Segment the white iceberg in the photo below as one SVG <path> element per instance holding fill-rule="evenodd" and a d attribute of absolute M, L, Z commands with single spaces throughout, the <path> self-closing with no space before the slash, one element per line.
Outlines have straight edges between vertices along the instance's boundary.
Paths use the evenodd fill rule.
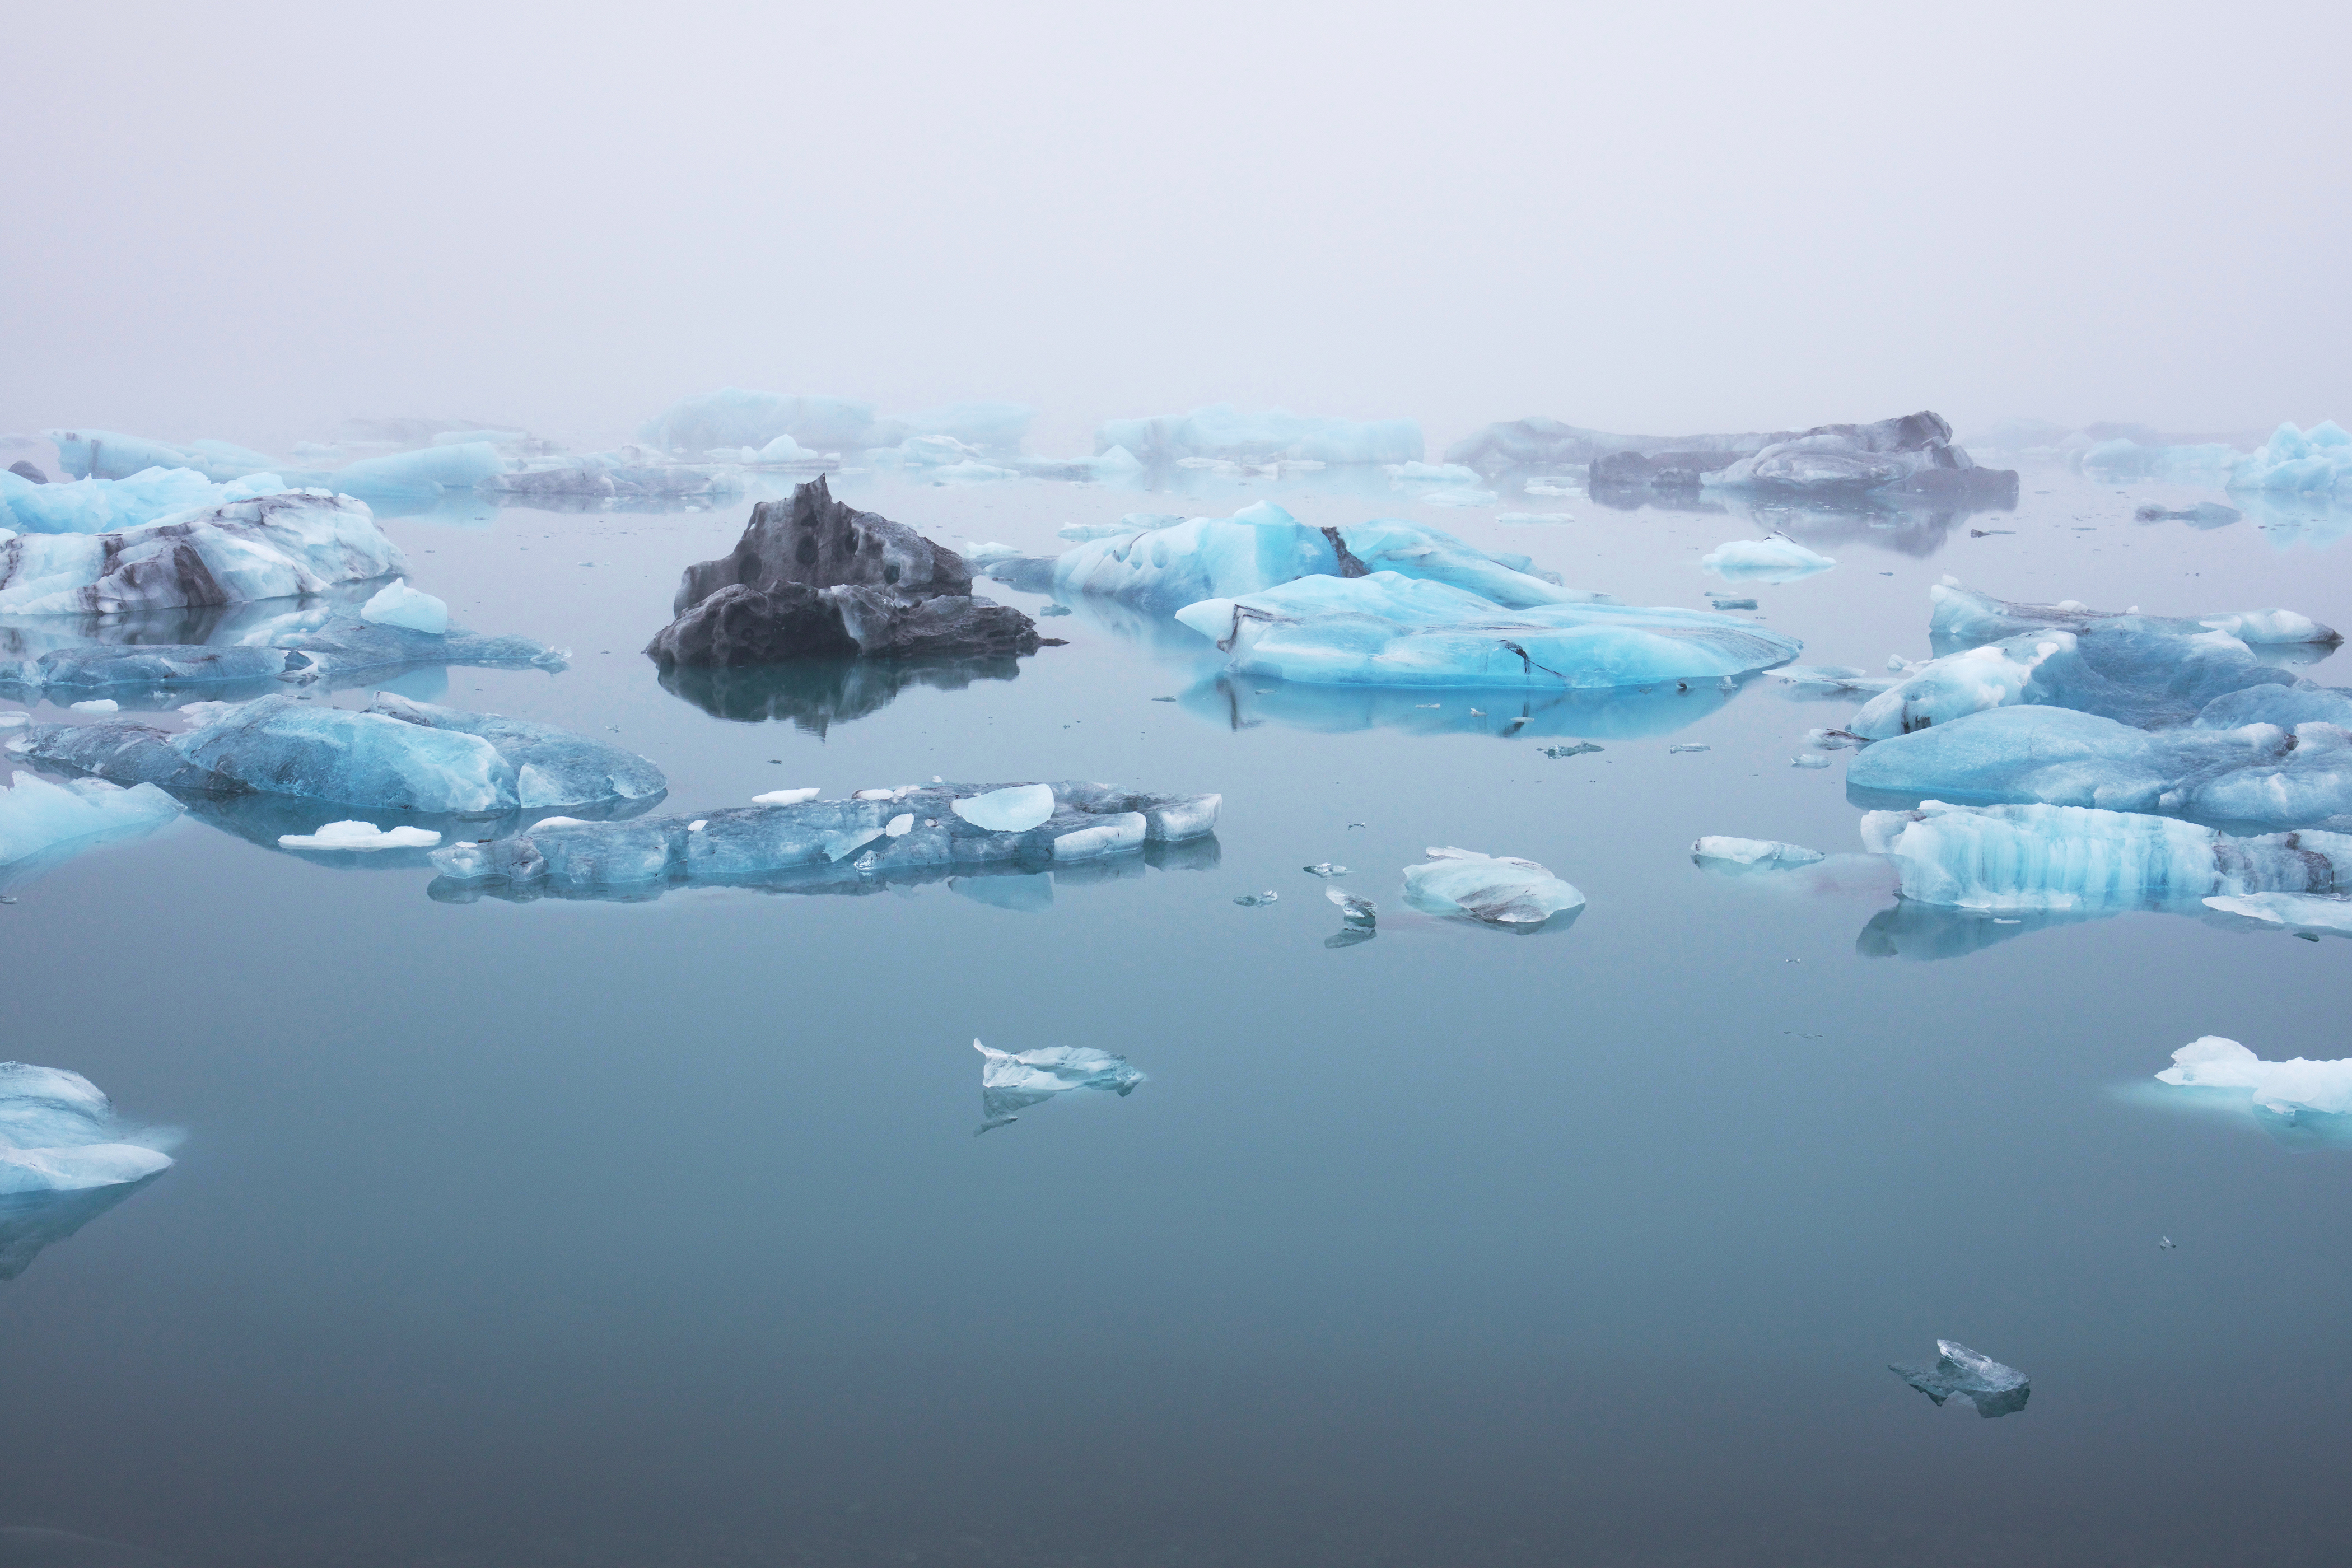
<path fill-rule="evenodd" d="M 1122 447 L 1143 463 L 1166 463 L 1186 458 L 1212 458 L 1257 463 L 1288 458 L 1346 465 L 1419 462 L 1423 454 L 1423 440 L 1418 422 L 1402 418 L 1361 423 L 1336 417 L 1301 416 L 1277 408 L 1252 415 L 1223 404 L 1196 409 L 1188 415 L 1112 420 L 1099 426 L 1095 436 L 1097 453 Z"/>
<path fill-rule="evenodd" d="M 438 845 L 442 837 L 437 831 L 403 825 L 386 830 L 364 820 L 344 820 L 326 823 L 311 835 L 280 835 L 277 840 L 281 847 L 324 850 L 372 851 L 412 847 L 430 848 Z"/>
<path fill-rule="evenodd" d="M 1694 842 L 1691 852 L 1694 861 L 1711 870 L 1787 870 L 1824 861 L 1824 854 L 1804 847 L 1780 841 L 1767 841 L 1724 836 L 1704 836 Z"/>
<path fill-rule="evenodd" d="M 1179 610 L 1176 618 L 1230 654 L 1234 671 L 1305 684 L 1560 689 L 1640 687 L 1675 681 L 1718 681 L 1786 661 L 1801 650 L 1801 643 L 1753 623 L 1707 611 L 1560 603 L 1510 610 L 1459 587 L 1383 571 L 1361 577 L 1308 576 L 1261 592 L 1203 600 Z"/>
<path fill-rule="evenodd" d="M 1428 847 L 1429 861 L 1404 869 L 1406 902 L 1426 913 L 1464 915 L 1484 923 L 1523 930 L 1539 928 L 1557 915 L 1581 910 L 1586 900 L 1580 891 L 1536 862 L 1518 858 L 1495 857 L 1454 847 Z"/>
<path fill-rule="evenodd" d="M 110 615 L 139 610 L 199 606 L 317 594 L 337 584 L 362 581 L 405 570 L 405 561 L 362 503 L 345 496 L 298 489 L 186 512 L 137 528 L 100 534 L 26 535 L 0 541 L 0 616 Z"/>
<path fill-rule="evenodd" d="M 372 596 L 361 609 L 362 619 L 372 624 L 398 626 L 434 636 L 446 635 L 449 620 L 446 602 L 407 586 L 404 579 L 397 579 Z"/>
<path fill-rule="evenodd" d="M 2210 909 L 2300 932 L 2352 935 L 2352 898 L 2342 894 L 2268 891 L 2210 896 L 2201 900 Z M 2352 878 L 2337 881 L 2339 887 L 2352 888 Z M 2299 839 L 2324 837 L 2307 833 L 2294 836 Z"/>
<path fill-rule="evenodd" d="M 91 478 L 40 485 L 0 468 L 0 527 L 25 533 L 101 533 L 141 526 L 178 514 L 282 491 L 288 487 L 278 476 L 269 472 L 217 484 L 192 468 L 150 468 L 121 479 Z"/>
<path fill-rule="evenodd" d="M 1829 570 L 1838 563 L 1833 560 L 1785 538 L 1772 537 L 1760 540 L 1738 540 L 1725 542 L 1701 559 L 1700 566 L 1727 580 L 1786 584 Z"/>
<path fill-rule="evenodd" d="M 1995 1418 L 2023 1409 L 2030 1396 L 2031 1384 L 2026 1375 L 1958 1342 L 1938 1339 L 1938 1359 L 1933 1366 L 1890 1363 L 1890 1370 L 1912 1387 L 1928 1396 L 1938 1407 L 1956 1395 L 1972 1405 L 1983 1418 Z"/>
<path fill-rule="evenodd" d="M 0 1064 L 0 1196 L 68 1192 L 140 1182 L 171 1166 L 173 1161 L 158 1148 L 124 1139 L 110 1100 L 80 1074 L 10 1060 Z"/>
<path fill-rule="evenodd" d="M 953 801 L 951 808 L 955 815 L 974 826 L 992 832 L 1024 833 L 1044 824 L 1056 809 L 1053 786 L 1043 784 L 1005 787 Z"/>
<path fill-rule="evenodd" d="M 2173 1053 L 2174 1066 L 2156 1074 L 2158 1080 L 2176 1087 L 2245 1089 L 2257 1108 L 2280 1115 L 2308 1111 L 2329 1115 L 2352 1115 L 2352 1058 L 2312 1060 L 2298 1057 L 2280 1063 L 2264 1060 L 2237 1040 L 2206 1035 Z"/>

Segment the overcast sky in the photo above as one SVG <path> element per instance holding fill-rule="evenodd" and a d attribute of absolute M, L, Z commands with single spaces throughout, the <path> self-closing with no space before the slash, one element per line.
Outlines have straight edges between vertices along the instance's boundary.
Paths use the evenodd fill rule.
<path fill-rule="evenodd" d="M 2221 430 L 2352 416 L 2351 6 L 2314 4 L 1627 5 L 114 5 L 12 6 L 4 136 L 12 178 L 0 271 L 0 430 L 83 423 L 158 436 L 284 443 L 355 415 L 452 415 L 599 439 L 624 436 L 677 395 L 727 384 L 869 397 L 892 411 L 966 397 L 1013 397 L 1045 409 L 1034 446 L 1082 450 L 1096 419 L 1220 401 L 1423 421 L 1433 440 L 1526 413 L 1640 432 L 1772 427 L 1937 407 L 1962 426 L 2014 413 Z"/>

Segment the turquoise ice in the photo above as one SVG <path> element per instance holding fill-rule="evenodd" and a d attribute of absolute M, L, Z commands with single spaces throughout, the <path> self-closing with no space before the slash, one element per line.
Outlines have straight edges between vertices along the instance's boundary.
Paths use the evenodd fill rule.
<path fill-rule="evenodd" d="M 280 492 L 289 488 L 277 474 L 264 472 L 218 484 L 188 468 L 154 468 L 121 479 L 95 478 L 39 485 L 0 468 L 0 528 L 22 533 L 100 533 L 140 526 L 234 501 Z"/>

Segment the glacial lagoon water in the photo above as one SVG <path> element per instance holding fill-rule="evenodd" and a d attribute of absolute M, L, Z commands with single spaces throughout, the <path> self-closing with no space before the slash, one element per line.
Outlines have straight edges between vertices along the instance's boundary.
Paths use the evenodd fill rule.
<path fill-rule="evenodd" d="M 2225 1034 L 2269 1058 L 2343 1057 L 2347 948 L 2166 913 L 2000 920 L 1894 906 L 1883 885 L 1800 894 L 1694 868 L 1688 847 L 1710 833 L 1859 851 L 1843 767 L 1792 769 L 1804 732 L 1853 710 L 1764 679 L 1519 709 L 1217 679 L 1214 650 L 1170 622 L 1085 606 L 1040 625 L 1068 642 L 1011 666 L 902 679 L 877 668 L 664 683 L 638 650 L 665 620 L 680 568 L 729 548 L 749 508 L 709 513 L 490 511 L 387 521 L 413 574 L 467 626 L 571 647 L 568 671 L 454 669 L 391 689 L 617 739 L 668 773 L 668 809 L 701 811 L 785 787 L 1076 778 L 1224 796 L 1215 848 L 1114 869 L 802 895 L 698 887 L 637 903 L 439 897 L 414 851 L 306 859 L 198 816 L 61 864 L 5 905 L 6 1055 L 86 1073 L 131 1121 L 184 1128 L 175 1164 L 0 1282 L 0 1563 L 173 1561 L 192 1568 L 769 1564 L 2273 1564 L 2334 1562 L 2341 1551 L 2352 1150 L 2289 1148 L 2244 1111 L 2151 1081 L 2189 1039 Z M 1044 482 L 938 487 L 846 475 L 842 496 L 940 538 L 1055 550 L 1059 525 L 1276 499 L 1312 524 L 1409 515 L 1637 604 L 1705 605 L 1704 552 L 1776 523 L 1839 565 L 1788 585 L 1739 584 L 1815 664 L 1926 655 L 1928 586 L 1947 574 L 2000 596 L 2181 614 L 2280 605 L 2352 623 L 2352 548 L 2286 513 L 2207 531 L 2131 516 L 2210 492 L 2029 470 L 2014 512 L 1738 515 L 1510 494 L 1490 509 L 1418 506 L 1320 477 L 1185 497 Z M 1401 874 L 1433 844 L 1541 861 L 1589 900 L 1568 927 L 1520 937 L 1411 910 Z M 977 1038 L 1003 1052 L 1079 1047 L 1127 1057 L 1144 1082 L 1052 1097 L 985 1133 Z M 1997 1421 L 1928 1402 L 1887 1372 L 1943 1338 L 2029 1373 L 2031 1405 Z M 1318 863 L 1381 907 L 1376 936 L 1345 942 Z M 2352 685 L 2352 654 L 2301 672 Z"/>

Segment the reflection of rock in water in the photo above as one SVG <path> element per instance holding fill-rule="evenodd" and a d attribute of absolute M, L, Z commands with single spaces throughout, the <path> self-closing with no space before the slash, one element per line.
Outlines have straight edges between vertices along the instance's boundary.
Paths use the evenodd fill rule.
<path fill-rule="evenodd" d="M 862 660 L 828 660 L 730 668 L 676 665 L 656 668 L 661 687 L 718 718 L 746 722 L 788 720 L 800 729 L 822 738 L 832 725 L 865 717 L 887 706 L 908 688 L 926 687 L 956 691 L 977 680 L 1011 680 L 1019 674 L 1018 659 L 1007 656 L 931 665 Z"/>
<path fill-rule="evenodd" d="M 1555 691 L 1318 686 L 1282 682 L 1255 683 L 1251 677 L 1219 675 L 1195 685 L 1179 699 L 1187 711 L 1235 731 L 1269 724 L 1327 733 L 1391 728 L 1423 734 L 1484 733 L 1508 740 L 1569 736 L 1624 739 L 1665 734 L 1682 729 L 1722 707 L 1740 688 L 1736 680 L 1664 681 L 1652 687 Z"/>
<path fill-rule="evenodd" d="M 0 1527 L 0 1568 L 173 1568 L 172 1560 L 138 1547 L 82 1536 L 61 1531 L 26 1527 Z"/>
<path fill-rule="evenodd" d="M 152 1184 L 158 1175 L 151 1175 L 134 1182 L 58 1192 L 47 1191 L 0 1194 L 0 1280 L 12 1279 L 20 1275 L 47 1247 L 74 1236 L 83 1226 Z M 0 1568 L 11 1560 L 0 1550 Z"/>

